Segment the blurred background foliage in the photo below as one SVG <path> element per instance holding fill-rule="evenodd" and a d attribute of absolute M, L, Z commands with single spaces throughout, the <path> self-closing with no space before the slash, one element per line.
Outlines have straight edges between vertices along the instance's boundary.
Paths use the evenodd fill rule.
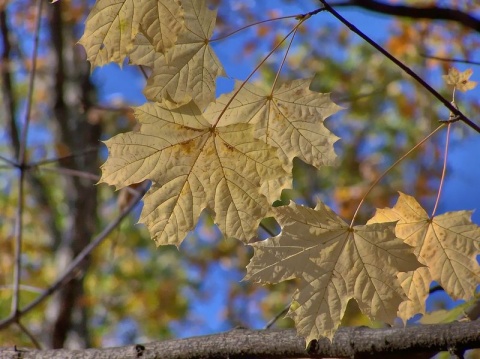
<path fill-rule="evenodd" d="M 32 336 L 44 347 L 63 347 L 76 348 L 119 345 L 217 332 L 239 325 L 260 329 L 286 307 L 293 292 L 292 283 L 264 286 L 241 281 L 251 254 L 250 249 L 236 241 L 222 239 L 209 216 L 205 215 L 180 249 L 165 247 L 156 249 L 144 226 L 135 225 L 141 208 L 137 208 L 92 254 L 63 289 L 20 320 L 31 335 L 14 324 L 0 331 L 0 345 L 32 346 Z M 31 124 L 27 144 L 28 166 L 24 202 L 20 307 L 26 305 L 59 276 L 67 265 L 131 200 L 135 190 L 141 190 L 145 184 L 116 192 L 104 185 L 96 186 L 100 166 L 106 159 L 106 150 L 100 141 L 135 128 L 135 120 L 129 106 L 141 104 L 142 96 L 139 92 L 144 80 L 139 70 L 125 65 L 122 73 L 113 65 L 94 71 L 92 77 L 82 48 L 76 44 L 82 33 L 85 17 L 93 5 L 91 0 L 62 0 L 43 4 L 37 72 L 32 100 Z M 313 90 L 332 93 L 332 99 L 346 109 L 326 120 L 327 127 L 341 139 L 336 145 L 339 167 L 315 169 L 295 159 L 294 166 L 294 188 L 283 192 L 282 203 L 293 200 L 313 207 L 320 197 L 346 219 L 351 218 L 360 200 L 372 182 L 388 167 L 448 117 L 448 112 L 423 89 L 375 50 L 326 13 L 310 18 L 297 34 L 281 75 L 282 80 L 311 76 Z M 1 94 L 0 99 L 0 320 L 10 316 L 15 227 L 18 204 L 19 170 L 13 166 L 21 145 L 19 133 L 25 117 L 28 100 L 28 75 L 32 68 L 31 58 L 38 2 L 33 0 L 0 1 Z M 452 64 L 425 56 L 478 60 L 480 33 L 455 22 L 411 19 L 368 13 L 360 8 L 342 3 L 340 11 L 394 55 L 407 64 L 449 99 L 452 92 L 442 82 L 441 76 Z M 375 207 L 385 207 L 393 203 L 399 190 L 414 196 L 431 209 L 438 189 L 443 157 L 444 133 L 439 133 L 387 175 L 368 197 L 358 219 L 361 224 L 372 215 Z M 234 77 L 243 79 L 294 25 L 289 19 L 257 25 L 214 45 L 231 79 L 221 80 L 220 93 L 231 89 Z M 317 1 L 212 1 L 211 6 L 219 9 L 216 35 L 226 34 L 242 26 L 269 18 L 308 12 L 319 6 Z M 282 47 L 258 72 L 253 81 L 271 85 L 287 46 Z M 401 2 L 413 6 L 449 6 L 474 15 L 480 12 L 474 1 L 417 1 Z M 458 95 L 457 102 L 461 110 L 474 120 L 479 111 L 478 91 L 471 95 Z M 355 304 L 351 302 L 343 323 L 349 325 L 370 324 L 359 312 Z M 478 134 L 459 124 L 454 127 L 453 144 Z M 279 232 L 271 218 L 259 232 L 259 239 Z M 114 77 L 131 91 L 110 90 Z M 292 327 L 290 319 L 280 319 L 274 325 L 278 327 Z M 441 298 L 430 308 L 445 309 L 448 305 Z"/>

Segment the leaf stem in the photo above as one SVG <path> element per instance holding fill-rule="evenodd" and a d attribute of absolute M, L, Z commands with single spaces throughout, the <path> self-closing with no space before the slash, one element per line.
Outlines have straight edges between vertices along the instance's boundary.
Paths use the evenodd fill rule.
<path fill-rule="evenodd" d="M 452 104 L 412 70 L 395 57 L 360 30 L 343 17 L 328 4 L 326 0 L 318 0 L 324 5 L 325 9 L 331 13 L 335 17 L 351 30 L 363 39 L 386 57 L 389 59 L 415 80 L 421 84 L 425 89 L 433 95 L 449 109 L 460 120 L 479 133 L 480 133 L 480 127 L 468 118 L 460 111 L 452 105 Z"/>
<path fill-rule="evenodd" d="M 389 167 L 374 181 L 366 192 L 363 196 L 354 214 L 349 227 L 353 227 L 354 222 L 356 218 L 360 208 L 368 195 L 379 182 L 384 178 L 387 173 L 395 167 L 412 153 L 442 128 L 445 126 L 445 123 L 442 123 L 433 131 L 418 143 L 406 153 L 403 155 L 394 163 Z"/>
<path fill-rule="evenodd" d="M 431 216 L 432 219 L 435 215 L 438 205 L 442 191 L 443 186 L 445 178 L 447 164 L 448 152 L 450 136 L 451 123 L 448 123 L 446 139 L 444 155 L 444 159 L 442 173 L 438 191 L 436 200 Z"/>
<path fill-rule="evenodd" d="M 270 96 L 272 96 L 277 82 L 280 74 L 285 62 L 292 45 L 293 41 L 298 30 L 298 27 L 303 23 L 304 19 L 302 19 L 293 33 L 292 37 L 285 52 L 284 56 L 277 72 L 271 88 L 271 91 Z"/>
<path fill-rule="evenodd" d="M 292 33 L 296 32 L 297 28 L 302 24 L 305 19 L 303 17 L 288 34 L 269 52 L 255 68 L 242 83 L 229 100 L 219 115 L 212 127 L 215 128 L 226 111 L 238 94 L 247 83 L 250 79 L 257 71 L 270 57 L 285 41 Z"/>
<path fill-rule="evenodd" d="M 268 19 L 256 22 L 242 27 L 230 33 L 209 40 L 210 43 L 217 41 L 219 41 L 229 37 L 237 33 L 247 29 L 251 27 L 259 25 L 264 23 L 293 18 L 297 18 L 302 15 L 296 14 L 298 15 L 291 15 L 275 18 Z"/>

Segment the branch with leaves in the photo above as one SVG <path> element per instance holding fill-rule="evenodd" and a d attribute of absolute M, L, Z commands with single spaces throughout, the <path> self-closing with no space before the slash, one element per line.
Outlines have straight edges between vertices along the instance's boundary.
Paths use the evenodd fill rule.
<path fill-rule="evenodd" d="M 452 101 L 448 100 L 409 67 L 345 19 L 327 1 L 319 0 L 323 6 L 306 13 L 261 21 L 252 26 L 275 20 L 293 21 L 284 35 L 277 41 L 244 81 L 236 81 L 234 90 L 215 99 L 217 78 L 228 76 L 212 45 L 251 26 L 246 26 L 227 35 L 213 38 L 217 12 L 208 8 L 206 0 L 98 0 L 87 19 L 84 34 L 80 41 L 93 68 L 113 62 L 122 65 L 126 58 L 130 64 L 150 69 L 144 93 L 148 102 L 133 111 L 140 128 L 113 137 L 105 142 L 109 155 L 102 167 L 101 182 L 121 188 L 151 180 L 140 219 L 157 245 L 180 245 L 205 211 L 211 214 L 223 236 L 241 241 L 255 249 L 245 279 L 267 284 L 296 279 L 296 289 L 287 316 L 294 320 L 299 338 L 291 331 L 264 331 L 234 330 L 226 334 L 113 349 L 101 349 L 80 353 L 85 357 L 97 355 L 175 358 L 216 357 L 343 357 L 412 352 L 432 354 L 440 350 L 460 351 L 479 346 L 478 322 L 374 330 L 367 328 L 339 328 L 350 301 L 355 301 L 367 318 L 393 325 L 397 317 L 405 322 L 417 314 L 426 314 L 425 303 L 433 279 L 453 298 L 469 300 L 480 282 L 480 268 L 475 257 L 480 251 L 480 228 L 471 221 L 471 213 L 465 210 L 436 215 L 446 172 L 450 128 L 458 121 L 480 132 L 480 127 L 459 110 L 455 100 L 455 90 L 466 91 L 477 85 L 468 79 L 473 72 L 451 69 L 445 80 L 454 87 Z M 320 199 L 314 209 L 294 203 L 278 207 L 271 205 L 280 198 L 283 190 L 293 186 L 293 160 L 298 159 L 316 168 L 339 164 L 333 145 L 340 139 L 325 124 L 326 119 L 343 109 L 331 100 L 330 94 L 311 90 L 312 78 L 298 78 L 281 83 L 280 77 L 296 35 L 312 17 L 332 15 L 412 78 L 452 112 L 450 117 L 379 176 L 365 193 L 349 223 Z M 385 174 L 446 126 L 447 130 L 442 173 L 435 204 L 430 213 L 414 197 L 401 193 L 394 207 L 381 209 L 363 225 L 354 223 L 365 199 Z M 0 327 L 13 323 L 63 285 L 79 265 L 134 206 L 134 202 L 90 244 L 81 250 L 62 276 L 35 300 L 23 308 L 18 307 L 23 191 L 20 185 L 14 300 L 11 315 L 0 322 Z M 271 83 L 259 85 L 249 81 L 269 59 L 284 50 L 281 63 Z M 274 217 L 281 227 L 279 235 L 260 241 L 257 234 L 260 223 L 265 217 Z M 62 357 L 81 354 L 73 351 L 33 351 L 4 348 L 5 355 Z M 26 137 L 29 109 L 19 150 L 20 184 L 24 181 Z M 77 176 L 83 172 L 73 168 L 62 171 Z M 57 91 L 57 101 L 62 102 L 62 86 Z M 371 1 L 362 4 L 378 7 L 382 4 Z M 70 132 L 64 123 L 63 133 Z"/>
<path fill-rule="evenodd" d="M 234 237 L 246 243 L 254 242 L 259 224 L 263 218 L 274 215 L 283 230 L 279 236 L 254 243 L 255 254 L 247 269 L 247 279 L 265 283 L 274 283 L 294 278 L 300 281 L 288 316 L 294 319 L 298 331 L 309 343 L 322 337 L 333 338 L 349 301 L 354 298 L 364 314 L 391 324 L 397 315 L 406 320 L 416 313 L 425 313 L 424 304 L 430 281 L 436 279 L 453 298 L 469 298 L 480 281 L 480 272 L 475 257 L 479 250 L 480 228 L 471 223 L 468 212 L 458 212 L 430 218 L 414 198 L 402 194 L 395 208 L 382 210 L 365 225 L 348 224 L 321 201 L 312 209 L 294 204 L 276 208 L 270 206 L 292 182 L 292 162 L 295 157 L 315 167 L 335 164 L 333 144 L 339 139 L 324 127 L 324 120 L 339 110 L 327 95 L 309 90 L 310 79 L 297 79 L 278 86 L 277 81 L 283 62 L 272 85 L 266 91 L 246 82 L 279 45 L 272 50 L 245 81 L 239 81 L 232 92 L 214 101 L 215 79 L 226 74 L 210 43 L 217 12 L 208 9 L 203 0 L 170 2 L 168 14 L 162 12 L 168 2 L 132 4 L 127 14 L 121 10 L 127 3 L 111 8 L 105 0 L 98 2 L 87 20 L 85 33 L 80 42 L 84 45 L 92 65 L 97 66 L 110 61 L 121 62 L 128 56 L 130 63 L 152 68 L 144 94 L 150 102 L 134 110 L 141 127 L 139 131 L 118 135 L 106 142 L 110 154 L 102 169 L 102 181 L 119 188 L 150 179 L 153 183 L 144 200 L 145 204 L 140 221 L 146 224 L 157 245 L 172 244 L 178 246 L 195 225 L 202 211 L 208 208 L 215 214 L 215 221 L 225 237 Z M 324 8 L 417 81 L 451 110 L 454 116 L 479 131 L 479 127 L 414 72 L 346 20 L 325 1 L 321 0 Z M 296 16 L 298 23 L 279 43 L 294 35 L 301 24 L 324 9 L 318 9 L 310 13 Z M 128 36 L 117 33 L 115 23 L 128 20 Z M 469 82 L 458 75 L 452 84 L 463 91 Z M 148 31 L 155 27 L 160 30 L 153 36 Z"/>

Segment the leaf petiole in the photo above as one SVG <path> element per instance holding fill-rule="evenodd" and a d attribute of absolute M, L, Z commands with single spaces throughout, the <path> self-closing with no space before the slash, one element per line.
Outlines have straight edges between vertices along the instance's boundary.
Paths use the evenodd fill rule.
<path fill-rule="evenodd" d="M 403 155 L 394 163 L 383 172 L 371 185 L 363 196 L 351 220 L 350 227 L 353 227 L 353 225 L 360 208 L 368 195 L 379 182 L 385 177 L 387 173 L 395 167 L 405 159 L 413 152 L 422 145 L 431 137 L 435 134 L 442 128 L 446 125 L 443 123 L 418 143 L 406 153 Z"/>

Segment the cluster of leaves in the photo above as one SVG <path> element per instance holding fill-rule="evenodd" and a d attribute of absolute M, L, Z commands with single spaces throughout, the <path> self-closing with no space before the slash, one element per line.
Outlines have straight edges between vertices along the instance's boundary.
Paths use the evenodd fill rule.
<path fill-rule="evenodd" d="M 217 13 L 207 8 L 205 0 L 99 0 L 87 19 L 85 33 L 80 41 L 94 67 L 111 62 L 122 64 L 126 57 L 131 64 L 149 67 L 151 71 L 144 93 L 150 102 L 135 109 L 135 116 L 141 125 L 139 130 L 118 135 L 107 141 L 109 156 L 102 168 L 102 181 L 118 188 L 148 180 L 153 184 L 146 195 L 140 221 L 145 223 L 157 245 L 172 244 L 178 246 L 195 225 L 202 211 L 213 210 L 216 223 L 224 235 L 249 243 L 255 240 L 260 220 L 274 215 L 283 230 L 277 237 L 254 243 L 255 254 L 247 268 L 247 278 L 261 283 L 274 283 L 294 278 L 299 278 L 299 287 L 293 298 L 298 305 L 290 309 L 289 316 L 294 319 L 299 333 L 309 341 L 324 336 L 331 338 L 338 327 L 350 299 L 355 299 L 361 310 L 371 318 L 391 323 L 397 315 L 406 320 L 416 313 L 425 313 L 424 304 L 431 280 L 436 280 L 454 298 L 470 298 L 480 280 L 480 272 L 475 257 L 479 249 L 480 228 L 471 223 L 469 212 L 454 212 L 430 218 L 413 197 L 402 194 L 394 208 L 381 210 L 365 225 L 348 224 L 321 201 L 314 209 L 292 203 L 283 207 L 271 207 L 283 189 L 292 186 L 292 159 L 297 158 L 316 167 L 336 164 L 333 144 L 339 139 L 323 125 L 325 119 L 340 109 L 328 95 L 309 90 L 311 79 L 296 79 L 278 86 L 275 81 L 269 90 L 239 81 L 233 91 L 215 100 L 215 81 L 225 72 L 211 45 Z M 466 80 L 457 74 L 455 85 Z M 297 17 L 300 24 L 306 17 Z"/>

